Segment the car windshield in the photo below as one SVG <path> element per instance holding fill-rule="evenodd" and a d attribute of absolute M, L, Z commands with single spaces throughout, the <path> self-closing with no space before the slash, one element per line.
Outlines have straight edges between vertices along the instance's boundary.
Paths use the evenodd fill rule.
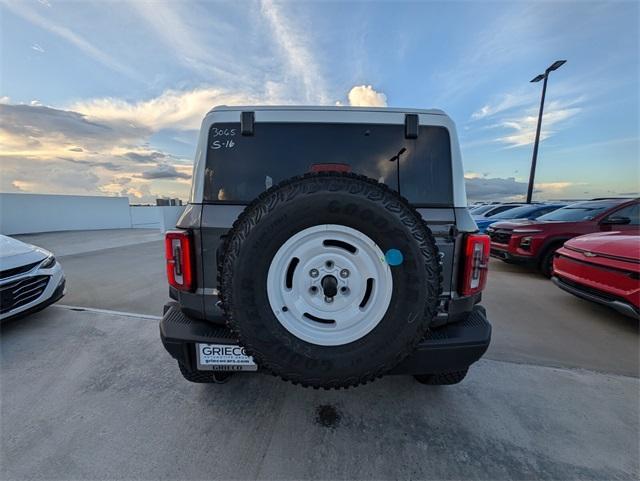
<path fill-rule="evenodd" d="M 417 139 L 406 139 L 403 124 L 360 124 L 255 122 L 255 135 L 247 136 L 240 135 L 240 123 L 215 123 L 210 130 L 205 175 L 205 201 L 216 203 L 248 203 L 262 192 L 283 180 L 312 171 L 324 164 L 342 164 L 343 169 L 378 180 L 397 191 L 396 162 L 389 162 L 402 148 L 407 150 L 400 156 L 400 192 L 414 205 L 435 205 L 450 206 L 453 202 L 450 137 L 447 128 L 434 126 L 421 126 Z"/>
<path fill-rule="evenodd" d="M 601 213 L 613 207 L 618 204 L 608 201 L 610 202 L 581 202 L 564 207 L 539 217 L 538 221 L 577 221 L 590 220 L 592 219 Z"/>
<path fill-rule="evenodd" d="M 532 213 L 539 209 L 539 206 L 534 207 L 528 206 L 520 206 L 494 215 L 489 218 L 492 219 L 511 219 L 526 218 Z"/>
<path fill-rule="evenodd" d="M 470 211 L 471 214 L 476 215 L 481 215 L 496 207 L 496 205 L 482 205 L 484 206 L 477 207 L 471 210 Z"/>

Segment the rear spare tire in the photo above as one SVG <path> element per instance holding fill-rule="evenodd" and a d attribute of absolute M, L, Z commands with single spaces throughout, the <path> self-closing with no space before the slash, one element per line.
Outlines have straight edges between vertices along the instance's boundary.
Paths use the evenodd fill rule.
<path fill-rule="evenodd" d="M 436 312 L 441 285 L 441 271 L 437 249 L 432 233 L 415 210 L 395 192 L 374 180 L 352 174 L 321 173 L 292 178 L 264 192 L 246 208 L 236 221 L 225 240 L 219 274 L 220 296 L 229 326 L 259 365 L 284 379 L 307 386 L 334 388 L 353 386 L 375 379 L 391 369 L 410 353 L 426 332 Z"/>

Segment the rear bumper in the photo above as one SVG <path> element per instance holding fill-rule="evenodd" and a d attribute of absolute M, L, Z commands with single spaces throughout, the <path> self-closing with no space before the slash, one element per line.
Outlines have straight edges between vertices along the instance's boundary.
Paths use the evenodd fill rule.
<path fill-rule="evenodd" d="M 604 292 L 599 292 L 594 289 L 572 282 L 557 276 L 553 276 L 552 281 L 560 288 L 578 297 L 607 306 L 625 315 L 636 319 L 640 319 L 640 310 L 631 304 L 622 299 L 616 299 Z"/>
<path fill-rule="evenodd" d="M 486 313 L 483 307 L 477 305 L 465 320 L 432 330 L 418 346 L 413 353 L 392 370 L 388 374 L 435 374 L 466 369 L 483 356 L 489 345 L 491 337 L 491 326 L 486 317 Z M 192 370 L 197 370 L 195 355 L 195 343 L 222 344 L 237 344 L 237 339 L 227 327 L 189 318 L 181 310 L 177 303 L 171 302 L 165 305 L 163 318 L 160 322 L 160 337 L 165 348 L 172 357 Z"/>

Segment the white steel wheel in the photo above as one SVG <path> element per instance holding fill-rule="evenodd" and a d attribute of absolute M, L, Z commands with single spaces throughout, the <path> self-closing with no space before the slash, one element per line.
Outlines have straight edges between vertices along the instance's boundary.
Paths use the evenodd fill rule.
<path fill-rule="evenodd" d="M 271 262 L 267 278 L 267 293 L 270 306 L 281 325 L 297 338 L 316 345 L 327 346 L 344 345 L 362 338 L 375 328 L 387 312 L 392 297 L 393 281 L 391 270 L 382 251 L 374 241 L 358 230 L 341 225 L 323 224 L 302 230 L 289 239 L 279 248 Z"/>

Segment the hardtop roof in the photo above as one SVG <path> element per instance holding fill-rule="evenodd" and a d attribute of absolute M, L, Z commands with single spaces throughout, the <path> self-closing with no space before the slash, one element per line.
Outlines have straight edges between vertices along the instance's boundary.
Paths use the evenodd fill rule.
<path fill-rule="evenodd" d="M 257 105 L 234 106 L 220 105 L 212 108 L 207 114 L 219 111 L 350 111 L 365 112 L 369 111 L 374 112 L 405 113 L 439 115 L 447 115 L 442 109 L 425 109 L 385 107 L 363 107 L 341 106 L 306 106 L 284 105 Z"/>

